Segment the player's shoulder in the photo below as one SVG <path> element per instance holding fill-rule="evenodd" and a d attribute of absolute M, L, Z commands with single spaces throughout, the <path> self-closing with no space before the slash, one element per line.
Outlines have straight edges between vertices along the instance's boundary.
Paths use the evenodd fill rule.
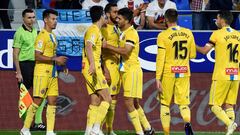
<path fill-rule="evenodd" d="M 126 30 L 128 31 L 124 33 L 127 35 L 132 36 L 138 36 L 138 33 L 136 29 L 132 26 L 128 29 L 130 30 Z"/>
<path fill-rule="evenodd" d="M 98 27 L 94 24 L 91 24 L 93 25 L 89 26 L 86 32 L 89 33 L 99 33 L 100 31 Z"/>
<path fill-rule="evenodd" d="M 184 27 L 180 27 L 180 29 L 186 33 L 190 33 L 191 35 L 192 31 L 188 28 Z"/>

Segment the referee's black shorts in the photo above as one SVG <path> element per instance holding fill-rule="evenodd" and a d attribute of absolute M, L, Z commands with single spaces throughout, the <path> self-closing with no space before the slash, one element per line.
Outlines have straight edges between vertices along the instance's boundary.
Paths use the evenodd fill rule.
<path fill-rule="evenodd" d="M 33 85 L 33 77 L 34 73 L 35 61 L 20 61 L 19 63 L 21 71 L 21 72 L 23 79 L 23 83 L 27 89 L 30 89 Z"/>

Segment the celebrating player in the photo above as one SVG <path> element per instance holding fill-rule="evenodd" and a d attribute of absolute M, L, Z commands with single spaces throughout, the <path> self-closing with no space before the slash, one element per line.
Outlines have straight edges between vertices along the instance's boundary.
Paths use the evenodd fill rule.
<path fill-rule="evenodd" d="M 170 131 L 170 106 L 173 94 L 174 96 L 174 103 L 178 105 L 180 110 L 181 115 L 185 124 L 185 129 L 186 135 L 191 135 L 193 134 L 190 122 L 191 119 L 190 110 L 188 106 L 190 103 L 190 72 L 189 61 L 191 58 L 195 58 L 196 54 L 196 50 L 194 38 L 192 32 L 188 29 L 181 27 L 177 25 L 177 20 L 178 14 L 175 9 L 168 9 L 165 14 L 165 22 L 168 28 L 167 30 L 163 31 L 159 34 L 157 39 L 158 51 L 156 62 L 156 82 L 157 88 L 160 94 L 159 98 L 161 103 L 160 112 L 160 116 L 164 133 L 165 135 L 169 135 Z"/>
<path fill-rule="evenodd" d="M 212 83 L 210 93 L 209 104 L 212 111 L 216 116 L 219 119 L 227 126 L 227 135 L 231 135 L 234 131 L 238 125 L 234 122 L 235 118 L 235 115 L 233 107 L 236 103 L 237 99 L 239 84 L 239 54 L 240 36 L 239 32 L 230 27 L 233 20 L 233 14 L 229 11 L 220 11 L 217 15 L 216 25 L 218 26 L 219 30 L 214 31 L 211 36 L 209 42 L 203 47 L 197 46 L 197 51 L 202 52 L 200 53 L 206 54 L 213 48 L 215 48 L 215 65 L 213 74 L 212 79 Z M 221 109 L 223 104 L 225 104 L 225 110 Z"/>

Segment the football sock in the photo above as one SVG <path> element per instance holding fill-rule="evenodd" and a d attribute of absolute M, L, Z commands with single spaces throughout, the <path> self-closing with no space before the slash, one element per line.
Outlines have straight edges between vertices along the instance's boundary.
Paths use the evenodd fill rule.
<path fill-rule="evenodd" d="M 232 107 L 225 110 L 225 111 L 230 120 L 235 121 L 235 113 L 233 108 Z"/>
<path fill-rule="evenodd" d="M 190 123 L 191 117 L 191 113 L 189 107 L 186 105 L 181 105 L 179 106 L 180 112 L 180 113 L 185 123 Z"/>
<path fill-rule="evenodd" d="M 95 125 L 95 123 L 100 124 L 102 123 L 107 113 L 108 109 L 110 105 L 108 102 L 104 101 L 102 101 L 100 105 L 99 104 L 98 109 L 96 119 L 94 123 Z"/>
<path fill-rule="evenodd" d="M 95 120 L 96 117 L 94 116 L 96 116 L 98 112 L 97 113 L 98 109 L 98 106 L 95 106 L 90 104 L 88 109 L 87 116 L 87 128 L 92 128 L 93 124 L 94 124 Z"/>
<path fill-rule="evenodd" d="M 47 131 L 53 131 L 55 123 L 55 116 L 56 110 L 56 106 L 49 105 L 48 104 L 46 113 L 47 123 Z"/>
<path fill-rule="evenodd" d="M 39 106 L 34 103 L 32 103 L 29 107 L 28 109 L 26 118 L 24 122 L 24 128 L 25 128 L 29 129 L 32 123 L 33 119 L 34 116 L 38 107 Z"/>
<path fill-rule="evenodd" d="M 118 100 L 112 100 L 111 104 L 108 110 L 106 118 L 106 127 L 108 131 L 112 131 L 113 129 L 113 124 L 115 113 L 115 109 L 117 101 Z"/>
<path fill-rule="evenodd" d="M 129 113 L 128 113 L 132 123 L 134 127 L 137 134 L 142 134 L 143 132 L 139 118 L 137 110 L 135 110 L 133 111 Z"/>
<path fill-rule="evenodd" d="M 144 111 L 140 105 L 139 104 L 139 108 L 137 109 L 140 121 L 142 125 L 146 131 L 151 130 L 151 126 L 148 121 L 145 115 Z"/>
<path fill-rule="evenodd" d="M 170 115 L 170 111 L 169 107 L 165 105 L 161 105 L 160 112 L 160 116 L 163 129 L 164 133 L 164 135 L 169 135 L 170 131 L 170 123 L 171 119 Z"/>
<path fill-rule="evenodd" d="M 220 106 L 214 105 L 211 107 L 212 112 L 216 115 L 216 117 L 222 121 L 225 125 L 229 126 L 232 122 L 227 115 L 223 109 L 222 111 L 222 108 Z"/>

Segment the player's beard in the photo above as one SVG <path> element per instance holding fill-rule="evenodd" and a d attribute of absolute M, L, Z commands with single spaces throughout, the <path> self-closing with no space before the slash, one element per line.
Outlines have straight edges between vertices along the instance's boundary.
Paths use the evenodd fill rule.
<path fill-rule="evenodd" d="M 111 16 L 110 15 L 110 20 L 115 24 L 117 24 L 116 18 L 114 18 Z"/>

